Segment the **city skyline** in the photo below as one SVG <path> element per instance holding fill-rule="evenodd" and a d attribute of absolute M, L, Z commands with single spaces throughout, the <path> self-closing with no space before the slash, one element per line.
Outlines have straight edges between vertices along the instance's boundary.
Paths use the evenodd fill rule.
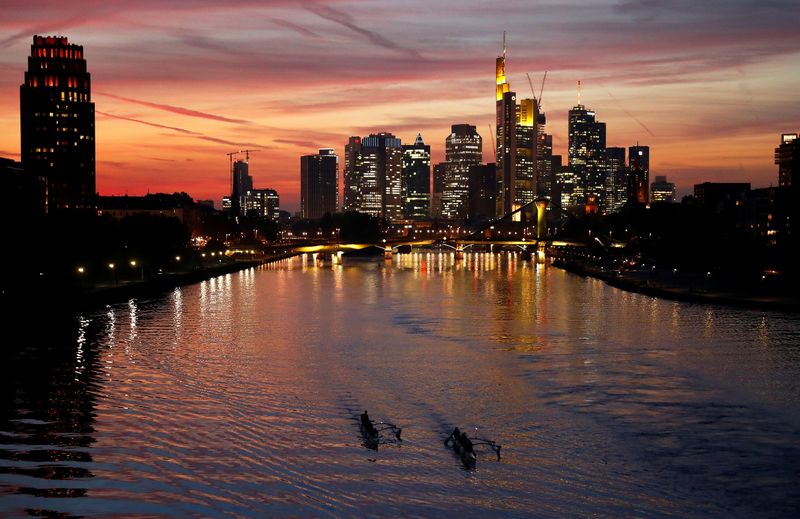
<path fill-rule="evenodd" d="M 86 49 L 97 112 L 97 188 L 104 195 L 183 191 L 190 185 L 194 198 L 218 200 L 230 190 L 228 153 L 248 146 L 265 150 L 252 159 L 251 176 L 281 193 L 284 207 L 299 209 L 299 157 L 330 146 L 340 152 L 349 136 L 388 131 L 410 143 L 419 131 L 432 145 L 432 164 L 444 160 L 444 140 L 453 124 L 472 124 L 488 143 L 489 124 L 494 125 L 493 62 L 502 49 L 502 30 L 508 30 L 507 80 L 522 98 L 530 95 L 525 74 L 530 72 L 537 90 L 543 73 L 549 71 L 542 101 L 555 154 L 566 155 L 567 112 L 575 103 L 575 83 L 582 80 L 582 99 L 608 127 L 607 146 L 627 147 L 639 142 L 652 148 L 651 175 L 668 176 L 682 194 L 690 193 L 692 184 L 704 181 L 747 181 L 756 186 L 777 185 L 773 155 L 776 134 L 795 131 L 800 110 L 791 100 L 789 75 L 797 68 L 800 40 L 790 20 L 799 7 L 789 2 L 758 3 L 736 2 L 699 6 L 678 1 L 669 9 L 642 2 L 605 3 L 582 8 L 576 4 L 504 5 L 487 18 L 476 4 L 436 4 L 422 20 L 413 3 L 389 16 L 369 2 L 307 3 L 298 8 L 287 2 L 257 3 L 184 2 L 168 9 L 147 0 L 104 12 L 86 1 L 65 5 L 11 1 L 1 7 L 0 56 L 0 156 L 19 159 L 19 91 L 33 34 L 63 35 Z M 90 14 L 79 21 L 67 13 L 83 8 Z M 448 16 L 459 22 L 454 30 L 445 23 Z"/>

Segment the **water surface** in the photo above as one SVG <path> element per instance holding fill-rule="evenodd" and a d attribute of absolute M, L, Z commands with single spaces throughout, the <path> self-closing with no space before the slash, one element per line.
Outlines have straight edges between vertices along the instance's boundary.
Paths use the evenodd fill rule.
<path fill-rule="evenodd" d="M 342 267 L 298 258 L 205 281 L 150 300 L 136 300 L 72 317 L 41 316 L 41 327 L 7 324 L 25 338 L 4 343 L 0 410 L 0 515 L 285 516 L 706 517 L 792 517 L 800 510 L 800 321 L 792 315 L 667 301 L 625 292 L 549 267 L 523 262 L 514 254 L 470 254 L 461 262 L 446 254 L 416 253 L 396 256 L 392 262 L 347 259 Z M 484 450 L 471 471 L 442 442 L 454 425 L 503 444 L 501 462 Z M 362 444 L 355 417 L 366 408 L 374 418 L 402 425 L 404 441 L 370 450 Z"/>

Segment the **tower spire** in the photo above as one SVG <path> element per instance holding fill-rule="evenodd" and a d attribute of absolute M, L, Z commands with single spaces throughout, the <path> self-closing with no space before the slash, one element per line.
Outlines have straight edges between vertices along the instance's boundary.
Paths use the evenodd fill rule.
<path fill-rule="evenodd" d="M 506 45 L 506 31 L 503 31 L 503 57 L 505 58 L 507 50 Z"/>
<path fill-rule="evenodd" d="M 582 81 L 578 80 L 577 85 L 577 104 L 580 105 L 581 105 L 581 82 Z"/>

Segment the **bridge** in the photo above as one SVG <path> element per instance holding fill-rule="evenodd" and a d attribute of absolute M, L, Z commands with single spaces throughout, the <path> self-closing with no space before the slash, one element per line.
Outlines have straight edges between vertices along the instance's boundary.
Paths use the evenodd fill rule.
<path fill-rule="evenodd" d="M 379 243 L 346 243 L 335 241 L 277 246 L 276 247 L 299 254 L 330 255 L 334 263 L 341 263 L 343 254 L 350 251 L 355 251 L 371 248 L 382 249 L 385 258 L 391 258 L 396 249 L 407 246 L 414 247 L 437 246 L 446 247 L 454 251 L 456 259 L 462 258 L 467 249 L 474 246 L 505 247 L 517 247 L 524 252 L 531 253 L 535 251 L 543 259 L 546 246 L 565 247 L 586 247 L 586 242 L 553 239 L 546 236 L 546 209 L 551 206 L 573 218 L 573 216 L 548 199 L 538 198 L 497 219 L 492 221 L 482 228 L 463 236 L 451 236 L 439 238 L 404 238 L 384 239 Z M 508 239 L 494 238 L 494 228 L 532 206 L 537 210 L 536 229 L 536 238 Z M 608 244 L 612 247 L 624 246 L 624 244 Z M 607 246 L 600 242 L 603 247 Z"/>

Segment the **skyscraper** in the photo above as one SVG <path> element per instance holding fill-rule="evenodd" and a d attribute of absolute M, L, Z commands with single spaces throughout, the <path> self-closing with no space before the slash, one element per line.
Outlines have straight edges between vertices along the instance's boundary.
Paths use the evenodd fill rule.
<path fill-rule="evenodd" d="M 580 83 L 578 104 L 569 111 L 568 120 L 568 165 L 575 178 L 575 189 L 573 193 L 573 203 L 581 204 L 586 203 L 590 195 L 595 196 L 600 207 L 604 205 L 603 198 L 605 187 L 605 175 L 603 163 L 605 155 L 606 139 L 606 128 L 605 123 L 596 121 L 595 112 L 588 109 L 580 103 Z"/>
<path fill-rule="evenodd" d="M 235 216 L 239 216 L 244 214 L 246 209 L 246 194 L 253 189 L 253 183 L 252 178 L 249 174 L 249 159 L 247 160 L 237 160 L 232 163 L 232 176 L 231 205 L 231 213 Z"/>
<path fill-rule="evenodd" d="M 446 162 L 442 162 L 434 165 L 432 171 L 432 179 L 431 208 L 430 213 L 433 218 L 442 218 L 442 196 L 444 189 L 446 177 Z"/>
<path fill-rule="evenodd" d="M 495 198 L 496 194 L 496 170 L 494 162 L 486 164 L 481 164 L 470 167 L 469 176 L 468 202 L 467 219 L 473 222 L 492 220 L 495 216 L 496 206 Z"/>
<path fill-rule="evenodd" d="M 353 154 L 347 160 L 351 171 L 347 173 L 353 181 L 357 181 L 357 189 L 358 211 L 393 221 L 400 221 L 403 217 L 402 179 L 403 151 L 401 140 L 390 133 L 381 132 L 356 141 L 357 137 L 352 137 L 346 149 L 346 154 Z M 356 199 L 355 194 L 350 201 Z"/>
<path fill-rule="evenodd" d="M 781 143 L 775 150 L 775 164 L 779 166 L 779 187 L 792 187 L 796 188 L 800 187 L 800 140 L 797 133 L 786 133 L 781 135 Z"/>
<path fill-rule="evenodd" d="M 332 148 L 319 149 L 319 154 L 302 156 L 301 161 L 301 214 L 303 218 L 318 219 L 327 213 L 334 214 L 337 209 L 338 185 L 338 157 Z"/>
<path fill-rule="evenodd" d="M 630 182 L 632 187 L 629 195 L 629 200 L 634 200 L 639 203 L 646 204 L 649 202 L 649 146 L 641 146 L 637 144 L 636 146 L 630 146 L 628 150 L 629 174 L 631 178 Z M 637 195 L 635 197 L 631 196 L 633 194 Z"/>
<path fill-rule="evenodd" d="M 482 141 L 474 126 L 466 124 L 458 124 L 451 127 L 451 134 L 446 138 L 445 149 L 446 164 L 445 169 L 445 183 L 442 195 L 442 216 L 451 219 L 467 219 L 470 167 L 481 164 L 482 158 Z"/>
<path fill-rule="evenodd" d="M 604 163 L 605 169 L 605 209 L 609 212 L 618 212 L 627 200 L 628 185 L 627 174 L 627 169 L 625 161 L 625 148 L 619 147 L 607 147 L 605 154 L 605 159 Z"/>
<path fill-rule="evenodd" d="M 511 210 L 515 210 L 534 201 L 536 193 L 537 145 L 535 100 L 526 98 L 520 100 L 516 107 L 515 123 L 516 159 L 514 182 L 514 201 Z M 518 221 L 523 216 L 520 212 L 513 216 Z M 535 213 L 535 208 L 531 208 L 525 213 L 530 214 Z"/>
<path fill-rule="evenodd" d="M 95 110 L 91 98 L 91 83 L 83 53 L 83 47 L 69 43 L 67 38 L 35 35 L 28 64 L 20 91 L 21 156 L 25 172 L 37 178 L 45 190 L 41 198 L 41 206 L 44 211 L 67 209 L 93 209 L 96 190 L 95 166 Z"/>
<path fill-rule="evenodd" d="M 344 156 L 343 181 L 344 192 L 342 198 L 343 211 L 358 211 L 361 207 L 361 194 L 360 190 L 361 178 L 361 138 L 357 136 L 351 136 L 345 148 Z"/>
<path fill-rule="evenodd" d="M 553 198 L 554 184 L 555 180 L 552 165 L 552 135 L 546 133 L 546 117 L 544 113 L 539 111 L 540 105 L 537 101 L 537 126 L 536 124 L 537 138 L 536 155 L 537 159 L 536 168 L 536 195 L 541 197 Z"/>
<path fill-rule="evenodd" d="M 403 145 L 402 183 L 403 215 L 404 219 L 422 219 L 429 216 L 430 181 L 431 179 L 430 146 L 425 144 L 419 133 L 413 145 Z"/>
<path fill-rule="evenodd" d="M 516 168 L 517 159 L 516 126 L 517 111 L 516 106 L 516 94 L 510 90 L 510 86 L 507 81 L 505 71 L 506 47 L 504 33 L 502 55 L 496 58 L 496 151 L 497 185 L 496 208 L 496 216 L 501 216 L 511 212 L 516 196 L 515 190 Z"/>

